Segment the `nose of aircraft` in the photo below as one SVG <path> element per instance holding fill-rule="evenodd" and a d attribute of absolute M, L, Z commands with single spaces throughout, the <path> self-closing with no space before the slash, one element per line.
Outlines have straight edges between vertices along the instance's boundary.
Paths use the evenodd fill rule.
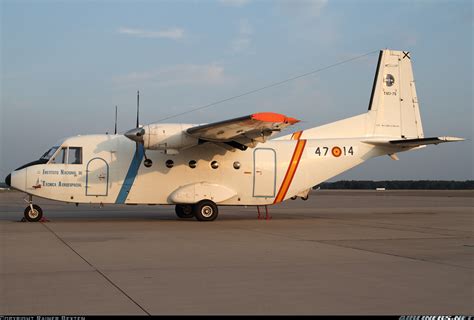
<path fill-rule="evenodd" d="M 13 171 L 7 178 L 9 178 L 9 181 L 6 181 L 11 187 L 21 191 L 24 191 L 26 188 L 27 168 L 23 168 L 25 169 L 17 170 Z"/>
<path fill-rule="evenodd" d="M 11 186 L 11 174 L 9 174 L 5 179 L 5 183 L 9 186 Z"/>

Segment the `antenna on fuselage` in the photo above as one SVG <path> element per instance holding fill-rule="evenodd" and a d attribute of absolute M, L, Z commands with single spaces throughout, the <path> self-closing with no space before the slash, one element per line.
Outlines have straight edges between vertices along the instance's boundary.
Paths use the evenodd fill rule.
<path fill-rule="evenodd" d="M 114 133 L 116 136 L 117 132 L 117 111 L 118 107 L 116 105 L 115 107 L 115 126 Z"/>

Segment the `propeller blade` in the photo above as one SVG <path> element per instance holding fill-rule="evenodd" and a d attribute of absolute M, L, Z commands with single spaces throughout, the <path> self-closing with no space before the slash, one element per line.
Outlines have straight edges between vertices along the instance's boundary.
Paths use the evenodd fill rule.
<path fill-rule="evenodd" d="M 115 108 L 115 127 L 114 134 L 117 134 L 117 105 Z"/>
<path fill-rule="evenodd" d="M 136 124 L 136 128 L 139 128 L 139 91 L 137 91 L 137 113 Z"/>
<path fill-rule="evenodd" d="M 135 154 L 138 155 L 142 153 L 144 158 L 145 158 L 144 165 L 144 166 L 148 168 L 152 166 L 153 163 L 151 159 L 148 159 L 145 152 L 144 141 L 145 130 L 144 128 L 139 126 L 139 91 L 137 91 L 137 109 L 136 128 L 129 130 L 123 134 L 131 140 L 136 142 L 136 147 Z"/>

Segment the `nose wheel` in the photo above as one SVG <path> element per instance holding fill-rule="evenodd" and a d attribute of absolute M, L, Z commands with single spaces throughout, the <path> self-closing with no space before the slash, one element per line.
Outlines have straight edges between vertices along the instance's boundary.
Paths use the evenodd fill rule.
<path fill-rule="evenodd" d="M 39 206 L 34 204 L 31 204 L 25 208 L 24 213 L 24 219 L 25 217 L 26 221 L 33 222 L 37 222 L 41 220 L 43 216 L 43 214 L 42 210 Z"/>
<path fill-rule="evenodd" d="M 43 212 L 40 206 L 33 204 L 32 195 L 28 195 L 28 200 L 24 199 L 28 204 L 24 211 L 24 217 L 22 221 L 34 222 L 43 221 L 41 222 L 47 221 L 43 216 Z"/>

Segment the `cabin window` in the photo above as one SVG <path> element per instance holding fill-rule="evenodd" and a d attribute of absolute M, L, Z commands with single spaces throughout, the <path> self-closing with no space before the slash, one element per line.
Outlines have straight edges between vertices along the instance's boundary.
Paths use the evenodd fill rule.
<path fill-rule="evenodd" d="M 165 162 L 167 168 L 171 168 L 175 165 L 174 164 L 173 160 L 167 160 L 166 163 Z"/>
<path fill-rule="evenodd" d="M 69 147 L 68 150 L 68 158 L 67 163 L 70 164 L 82 164 L 82 148 L 80 147 Z"/>
<path fill-rule="evenodd" d="M 234 170 L 235 169 L 237 170 L 240 169 L 241 165 L 240 162 L 236 161 L 233 163 Z"/>
<path fill-rule="evenodd" d="M 192 168 L 196 168 L 197 163 L 196 162 L 195 160 L 191 160 L 190 162 L 189 160 L 189 167 Z"/>
<path fill-rule="evenodd" d="M 211 166 L 213 169 L 217 169 L 219 167 L 219 163 L 217 161 L 213 161 L 211 162 Z"/>

